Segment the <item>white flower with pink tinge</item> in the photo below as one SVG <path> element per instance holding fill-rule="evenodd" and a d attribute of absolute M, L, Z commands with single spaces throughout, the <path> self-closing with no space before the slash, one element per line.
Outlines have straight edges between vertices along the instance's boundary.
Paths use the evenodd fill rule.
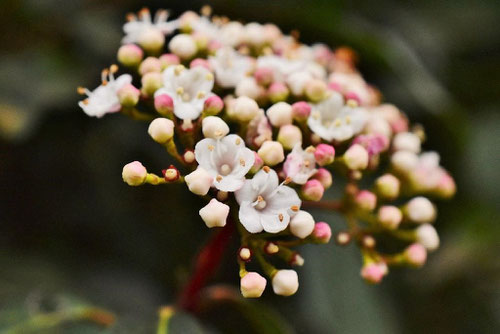
<path fill-rule="evenodd" d="M 195 157 L 200 166 L 210 174 L 214 179 L 213 186 L 219 190 L 228 192 L 237 190 L 241 188 L 245 181 L 245 176 L 253 165 L 255 160 L 255 156 L 254 152 L 246 147 L 243 140 L 238 135 L 229 135 L 219 139 L 206 138 L 197 143 L 195 147 Z"/>
<path fill-rule="evenodd" d="M 290 178 L 294 183 L 299 184 L 305 184 L 310 177 L 317 173 L 316 164 L 314 153 L 314 148 L 308 148 L 305 150 L 303 150 L 300 144 L 296 144 L 293 149 L 288 155 L 286 160 L 283 166 L 283 170 L 286 176 Z"/>
<path fill-rule="evenodd" d="M 292 216 L 299 210 L 301 203 L 299 197 L 294 189 L 279 183 L 278 176 L 274 170 L 265 167 L 251 179 L 246 179 L 243 187 L 235 192 L 236 199 L 240 206 L 239 215 L 239 219 L 243 226 L 251 233 L 258 233 L 264 231 L 271 233 L 277 233 L 286 229 Z"/>
<path fill-rule="evenodd" d="M 132 14 L 127 17 L 129 21 L 122 27 L 126 35 L 122 40 L 122 44 L 137 43 L 143 38 L 143 36 L 153 31 L 168 35 L 178 28 L 178 20 L 168 21 L 169 12 L 165 10 L 158 10 L 155 15 L 154 20 L 152 19 L 151 14 L 148 9 L 144 9 L 139 12 L 138 18 Z"/>
<path fill-rule="evenodd" d="M 88 96 L 88 98 L 79 102 L 79 105 L 87 115 L 100 118 L 101 117 L 108 113 L 113 113 L 121 110 L 121 105 L 118 96 L 118 91 L 126 85 L 131 84 L 132 80 L 132 76 L 128 74 L 124 74 L 115 79 L 113 74 L 114 70 L 112 71 L 104 70 L 102 73 L 102 84 L 94 90 L 90 91 L 85 88 L 80 88 L 81 92 Z"/>
<path fill-rule="evenodd" d="M 214 83 L 214 77 L 212 73 L 202 66 L 198 66 L 191 69 L 187 69 L 181 65 L 176 66 L 170 66 L 164 70 L 162 74 L 163 80 L 163 87 L 156 91 L 155 96 L 156 97 L 162 94 L 166 94 L 170 96 L 174 103 L 174 114 L 179 118 L 185 120 L 192 120 L 198 118 L 203 110 L 205 100 L 214 94 L 211 93 Z"/>
<path fill-rule="evenodd" d="M 272 128 L 267 117 L 265 115 L 262 109 L 260 109 L 257 116 L 256 116 L 249 122 L 247 130 L 246 140 L 249 145 L 254 145 L 260 147 L 264 141 L 272 140 Z"/>
<path fill-rule="evenodd" d="M 310 105 L 312 109 L 308 121 L 308 125 L 311 130 L 323 139 L 329 141 L 335 140 L 342 141 L 349 139 L 361 131 L 365 125 L 368 118 L 368 114 L 364 108 L 345 105 L 342 95 L 336 92 L 331 92 L 329 97 L 319 103 Z"/>
<path fill-rule="evenodd" d="M 230 47 L 224 47 L 219 49 L 218 49 L 214 57 L 209 58 L 210 65 L 211 65 L 215 72 L 215 79 L 218 85 L 224 88 L 233 88 L 245 77 L 252 67 L 252 63 L 249 58 L 240 54 Z"/>

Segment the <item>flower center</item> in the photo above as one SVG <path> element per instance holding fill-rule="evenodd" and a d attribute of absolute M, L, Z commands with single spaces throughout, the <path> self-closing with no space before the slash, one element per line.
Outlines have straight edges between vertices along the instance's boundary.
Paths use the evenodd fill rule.
<path fill-rule="evenodd" d="M 259 195 L 257 198 L 257 200 L 251 204 L 258 210 L 261 210 L 265 208 L 267 204 L 263 197 Z"/>
<path fill-rule="evenodd" d="M 228 164 L 224 164 L 220 166 L 220 173 L 224 176 L 225 176 L 231 173 L 232 169 Z"/>

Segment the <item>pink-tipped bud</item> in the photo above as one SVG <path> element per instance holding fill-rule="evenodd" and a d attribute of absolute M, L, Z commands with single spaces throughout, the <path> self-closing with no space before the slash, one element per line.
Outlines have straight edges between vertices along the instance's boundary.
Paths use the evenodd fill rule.
<path fill-rule="evenodd" d="M 443 198 L 449 198 L 453 196 L 456 192 L 456 184 L 454 180 L 449 174 L 445 173 L 440 179 L 436 188 L 437 195 L 441 196 Z"/>
<path fill-rule="evenodd" d="M 324 166 L 333 163 L 335 156 L 335 150 L 333 146 L 326 144 L 319 144 L 316 148 L 314 154 L 316 161 L 320 166 Z"/>
<path fill-rule="evenodd" d="M 211 69 L 210 63 L 205 59 L 201 58 L 196 58 L 190 62 L 190 68 L 194 68 L 200 66 L 208 70 L 212 70 Z"/>
<path fill-rule="evenodd" d="M 169 53 L 168 53 L 160 56 L 159 59 L 161 64 L 162 70 L 172 65 L 179 65 L 180 63 L 180 59 L 177 55 Z"/>
<path fill-rule="evenodd" d="M 259 68 L 255 71 L 254 76 L 255 79 L 258 84 L 264 86 L 268 86 L 273 80 L 273 70 L 270 68 L 264 67 L 260 67 L 262 68 Z"/>
<path fill-rule="evenodd" d="M 198 195 L 203 196 L 207 194 L 209 190 L 213 183 L 213 178 L 204 168 L 198 167 L 195 171 L 185 176 L 185 181 L 190 191 Z"/>
<path fill-rule="evenodd" d="M 133 67 L 138 66 L 141 62 L 143 58 L 144 54 L 143 50 L 138 46 L 134 44 L 127 44 L 120 47 L 118 51 L 117 57 L 119 62 L 125 66 L 129 67 Z"/>
<path fill-rule="evenodd" d="M 142 76 L 150 72 L 161 72 L 162 68 L 161 63 L 159 59 L 155 57 L 148 57 L 140 64 L 139 69 L 139 74 Z"/>
<path fill-rule="evenodd" d="M 304 258 L 299 254 L 298 253 L 294 253 L 291 258 L 289 262 L 290 265 L 293 266 L 303 266 L 305 262 Z"/>
<path fill-rule="evenodd" d="M 313 175 L 313 179 L 315 179 L 319 181 L 325 189 L 327 189 L 332 185 L 333 181 L 331 172 L 324 168 L 319 168 L 316 173 L 316 174 Z"/>
<path fill-rule="evenodd" d="M 339 83 L 335 82 L 329 82 L 327 86 L 328 89 L 334 91 L 341 93 L 343 89 L 342 90 L 342 86 Z"/>
<path fill-rule="evenodd" d="M 369 283 L 374 284 L 380 283 L 383 278 L 387 272 L 387 267 L 385 263 L 371 263 L 364 265 L 361 270 L 361 275 L 364 280 Z"/>
<path fill-rule="evenodd" d="M 307 102 L 303 101 L 299 101 L 292 104 L 292 115 L 294 119 L 300 122 L 303 121 L 307 120 L 311 112 L 311 107 Z"/>
<path fill-rule="evenodd" d="M 377 198 L 375 194 L 374 193 L 367 190 L 362 190 L 357 193 L 357 194 L 355 198 L 355 202 L 358 208 L 363 211 L 371 211 L 375 209 L 377 202 Z"/>
<path fill-rule="evenodd" d="M 137 186 L 143 184 L 147 176 L 147 171 L 145 167 L 138 161 L 133 162 L 129 163 L 123 167 L 122 173 L 122 177 L 124 182 L 131 186 Z"/>
<path fill-rule="evenodd" d="M 394 230 L 398 228 L 403 218 L 401 210 L 395 206 L 387 205 L 388 206 L 383 206 L 379 209 L 378 213 L 377 218 L 381 226 L 389 230 Z"/>
<path fill-rule="evenodd" d="M 274 166 L 284 161 L 285 158 L 282 144 L 276 141 L 265 141 L 259 149 L 258 154 L 262 159 L 266 165 Z"/>
<path fill-rule="evenodd" d="M 280 127 L 277 138 L 278 142 L 279 142 L 283 145 L 284 149 L 291 150 L 296 145 L 302 143 L 302 133 L 300 129 L 296 126 L 291 124 L 287 124 Z"/>
<path fill-rule="evenodd" d="M 418 243 L 414 243 L 407 247 L 404 252 L 404 258 L 409 265 L 416 267 L 420 267 L 425 264 L 427 257 L 427 251 L 425 247 Z"/>
<path fill-rule="evenodd" d="M 305 87 L 305 94 L 307 98 L 311 101 L 316 102 L 318 102 L 324 99 L 326 95 L 327 90 L 327 86 L 325 82 L 321 80 L 317 79 L 309 80 Z"/>
<path fill-rule="evenodd" d="M 195 155 L 193 150 L 188 150 L 190 149 L 186 150 L 184 154 L 183 155 L 183 160 L 188 164 L 190 164 L 194 162 L 195 160 Z"/>
<path fill-rule="evenodd" d="M 164 144 L 172 138 L 174 134 L 174 124 L 171 120 L 164 118 L 157 118 L 151 122 L 148 129 L 148 132 L 152 139 L 161 144 Z"/>
<path fill-rule="evenodd" d="M 302 239 L 308 236 L 313 232 L 315 224 L 314 218 L 307 211 L 300 210 L 294 215 L 290 221 L 289 227 L 292 234 Z"/>
<path fill-rule="evenodd" d="M 120 104 L 125 107 L 132 107 L 136 105 L 138 103 L 140 95 L 140 90 L 131 84 L 126 84 L 118 90 L 117 94 Z"/>
<path fill-rule="evenodd" d="M 312 234 L 314 238 L 317 242 L 325 244 L 329 242 L 331 238 L 332 234 L 332 232 L 330 226 L 325 222 L 319 222 L 315 224 L 314 229 Z"/>
<path fill-rule="evenodd" d="M 267 283 L 266 279 L 256 272 L 249 272 L 241 278 L 240 283 L 240 287 L 242 296 L 246 298 L 259 298 L 264 291 Z"/>
<path fill-rule="evenodd" d="M 384 174 L 378 178 L 375 182 L 375 188 L 377 193 L 384 198 L 393 199 L 398 197 L 400 190 L 400 182 L 398 178 L 391 174 Z"/>
<path fill-rule="evenodd" d="M 247 247 L 241 247 L 238 252 L 238 256 L 240 260 L 247 262 L 251 260 L 252 254 L 251 250 Z"/>
<path fill-rule="evenodd" d="M 229 213 L 230 208 L 227 204 L 222 203 L 215 199 L 212 199 L 206 206 L 199 210 L 199 214 L 204 222 L 205 222 L 206 226 L 210 228 L 215 227 L 222 227 L 226 225 L 226 221 Z"/>
<path fill-rule="evenodd" d="M 164 177 L 165 181 L 170 182 L 174 182 L 178 180 L 180 176 L 180 174 L 178 170 L 175 166 L 171 165 L 170 165 L 168 169 L 163 170 L 162 173 Z"/>
<path fill-rule="evenodd" d="M 212 95 L 205 100 L 204 105 L 204 113 L 207 115 L 215 115 L 219 113 L 220 113 L 224 106 L 224 103 L 220 97 L 216 95 Z"/>
<path fill-rule="evenodd" d="M 273 290 L 275 294 L 285 296 L 289 296 L 295 294 L 298 289 L 299 285 L 297 272 L 293 270 L 278 270 L 274 276 L 273 275 L 272 282 Z"/>
<path fill-rule="evenodd" d="M 267 242 L 264 248 L 265 253 L 270 255 L 275 254 L 279 252 L 279 246 L 276 244 L 272 242 Z"/>
<path fill-rule="evenodd" d="M 254 163 L 251 169 L 249 170 L 253 173 L 257 173 L 257 171 L 261 169 L 263 167 L 264 163 L 263 159 L 259 156 L 257 152 L 254 152 L 255 158 Z"/>
<path fill-rule="evenodd" d="M 310 179 L 303 185 L 301 190 L 302 196 L 305 200 L 316 201 L 320 201 L 323 196 L 324 192 L 324 188 L 320 181 L 316 179 Z"/>
<path fill-rule="evenodd" d="M 287 87 L 284 83 L 279 82 L 275 82 L 270 85 L 270 86 L 268 90 L 268 95 L 270 99 L 273 103 L 278 103 L 276 102 L 284 101 L 288 98 L 289 94 L 289 91 Z"/>
<path fill-rule="evenodd" d="M 163 84 L 163 82 L 161 73 L 157 72 L 148 72 L 142 76 L 141 81 L 142 85 L 141 89 L 144 94 L 148 96 L 154 96 L 154 94 Z"/>
<path fill-rule="evenodd" d="M 174 105 L 173 100 L 169 95 L 165 94 L 161 94 L 154 97 L 154 104 L 156 111 L 160 114 L 164 116 L 168 116 L 172 114 L 173 113 Z"/>
<path fill-rule="evenodd" d="M 358 144 L 354 144 L 345 152 L 344 156 L 344 160 L 345 164 L 349 169 L 354 170 L 360 170 L 365 169 L 368 165 L 369 160 L 369 156 L 367 150 L 362 146 Z"/>

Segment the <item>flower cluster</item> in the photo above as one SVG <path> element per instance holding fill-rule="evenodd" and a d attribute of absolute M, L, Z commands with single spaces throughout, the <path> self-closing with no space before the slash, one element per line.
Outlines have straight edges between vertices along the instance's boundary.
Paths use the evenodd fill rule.
<path fill-rule="evenodd" d="M 363 261 L 361 276 L 370 283 L 378 283 L 388 272 L 389 265 L 422 266 L 428 253 L 439 246 L 439 238 L 432 224 L 436 217 L 436 207 L 427 197 L 451 198 L 455 191 L 454 179 L 439 165 L 439 155 L 434 152 L 421 152 L 425 134 L 420 126 L 411 126 L 403 112 L 393 105 L 381 103 L 381 94 L 364 80 L 356 68 L 354 51 L 344 47 L 332 50 L 324 44 L 306 45 L 299 42 L 297 35 L 285 35 L 273 24 L 243 23 L 212 15 L 206 6 L 200 15 L 188 11 L 170 22 L 166 11 L 157 12 L 153 21 L 149 11 L 144 9 L 137 15 L 130 15 L 124 27 L 125 36 L 117 53 L 118 60 L 130 73 L 114 77 L 119 69 L 115 64 L 102 72 L 102 83 L 94 92 L 80 87 L 79 92 L 88 96 L 79 106 L 90 116 L 100 117 L 108 113 L 120 112 L 134 119 L 149 121 L 148 134 L 178 162 L 164 170 L 162 175 L 151 174 L 138 160 L 123 167 L 123 180 L 129 185 L 185 183 L 189 191 L 206 199 L 207 203 L 198 213 L 209 229 L 235 225 L 242 241 L 236 258 L 240 265 L 241 292 L 244 297 L 260 297 L 270 279 L 274 293 L 286 296 L 294 294 L 299 286 L 297 271 L 290 269 L 276 269 L 274 257 L 291 266 L 303 266 L 304 260 L 293 247 L 307 243 L 320 244 L 329 242 L 332 232 L 329 223 L 315 221 L 307 208 L 319 208 L 338 211 L 346 218 L 346 227 L 337 227 L 336 242 L 342 245 L 355 241 L 360 247 Z M 397 253 L 385 254 L 377 246 L 381 236 L 397 239 L 403 245 Z M 324 192 L 332 186 L 333 180 L 345 193 L 338 201 L 323 200 Z"/>

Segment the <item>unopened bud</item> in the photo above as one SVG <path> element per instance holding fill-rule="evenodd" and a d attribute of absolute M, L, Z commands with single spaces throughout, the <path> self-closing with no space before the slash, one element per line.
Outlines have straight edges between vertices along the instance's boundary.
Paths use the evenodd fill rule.
<path fill-rule="evenodd" d="M 219 139 L 227 135 L 230 131 L 229 127 L 220 117 L 212 116 L 208 116 L 203 119 L 202 124 L 202 130 L 203 134 L 206 138 Z"/>
<path fill-rule="evenodd" d="M 266 113 L 268 117 L 271 124 L 275 127 L 280 127 L 284 125 L 291 124 L 292 122 L 292 106 L 285 102 L 278 102 L 269 108 Z"/>
<path fill-rule="evenodd" d="M 150 53 L 159 53 L 163 47 L 165 42 L 165 37 L 163 33 L 158 29 L 154 28 L 151 28 L 146 30 L 139 36 L 138 43 L 143 49 Z"/>
<path fill-rule="evenodd" d="M 275 294 L 285 296 L 289 296 L 295 294 L 298 289 L 299 285 L 297 272 L 293 270 L 278 270 L 272 279 L 273 290 Z"/>
<path fill-rule="evenodd" d="M 415 232 L 416 241 L 421 244 L 429 251 L 434 251 L 439 247 L 440 241 L 439 237 L 435 229 L 432 225 L 428 224 L 423 224 L 418 227 Z"/>
<path fill-rule="evenodd" d="M 194 162 L 195 160 L 195 155 L 193 151 L 194 150 L 186 150 L 183 156 L 183 160 L 188 164 L 190 164 Z"/>
<path fill-rule="evenodd" d="M 418 157 L 415 153 L 408 151 L 396 151 L 391 157 L 391 164 L 394 169 L 401 172 L 408 172 L 415 168 L 417 166 L 418 162 Z"/>
<path fill-rule="evenodd" d="M 361 270 L 361 275 L 363 279 L 369 283 L 374 284 L 380 283 L 382 279 L 385 275 L 387 272 L 387 265 L 384 263 L 369 263 L 365 265 L 364 265 Z"/>
<path fill-rule="evenodd" d="M 264 250 L 268 255 L 275 254 L 279 251 L 279 246 L 272 242 L 269 242 L 265 245 Z"/>
<path fill-rule="evenodd" d="M 406 248 L 403 254 L 404 258 L 409 265 L 416 267 L 420 267 L 425 264 L 427 257 L 427 251 L 424 246 L 418 243 L 413 243 L 415 244 L 412 244 Z"/>
<path fill-rule="evenodd" d="M 138 161 L 133 162 L 129 163 L 123 167 L 122 173 L 122 177 L 124 182 L 131 186 L 137 186 L 143 184 L 147 176 L 147 171 L 145 167 Z"/>
<path fill-rule="evenodd" d="M 249 272 L 244 276 L 240 279 L 240 285 L 241 293 L 244 298 L 259 298 L 264 291 L 267 283 L 266 279 L 256 272 Z"/>
<path fill-rule="evenodd" d="M 332 175 L 327 169 L 323 168 L 319 168 L 316 173 L 316 174 L 313 175 L 313 179 L 315 179 L 319 181 L 322 185 L 324 189 L 327 189 L 333 184 Z"/>
<path fill-rule="evenodd" d="M 173 99 L 168 95 L 166 94 L 159 94 L 161 95 L 156 95 L 154 99 L 154 104 L 156 111 L 160 114 L 164 116 L 168 116 L 172 115 L 174 107 Z"/>
<path fill-rule="evenodd" d="M 149 126 L 148 131 L 149 135 L 157 142 L 161 144 L 165 143 L 173 137 L 174 133 L 174 124 L 171 120 L 164 118 L 157 118 L 151 122 Z"/>
<path fill-rule="evenodd" d="M 388 206 L 383 206 L 379 209 L 378 213 L 377 218 L 381 226 L 389 230 L 393 230 L 397 229 L 400 224 L 402 220 L 402 214 L 400 209 L 394 206 L 386 205 Z"/>
<path fill-rule="evenodd" d="M 230 209 L 228 205 L 222 203 L 215 199 L 212 199 L 208 204 L 199 211 L 201 217 L 205 223 L 209 228 L 216 227 L 221 227 L 225 226 L 228 214 Z"/>
<path fill-rule="evenodd" d="M 197 195 L 203 196 L 207 194 L 209 190 L 213 183 L 213 178 L 204 168 L 198 167 L 195 171 L 185 176 L 185 181 L 190 191 Z"/>
<path fill-rule="evenodd" d="M 320 201 L 323 196 L 325 190 L 323 186 L 319 180 L 315 179 L 310 179 L 302 186 L 301 191 L 302 197 L 307 200 L 314 201 Z"/>
<path fill-rule="evenodd" d="M 142 76 L 150 72 L 161 72 L 162 69 L 161 62 L 158 58 L 154 57 L 148 57 L 140 64 L 139 69 L 139 74 Z"/>
<path fill-rule="evenodd" d="M 241 260 L 246 262 L 250 260 L 252 255 L 252 254 L 251 250 L 247 247 L 241 247 L 238 253 L 238 256 Z"/>
<path fill-rule="evenodd" d="M 232 115 L 238 120 L 243 122 L 247 122 L 251 120 L 258 115 L 259 111 L 259 107 L 255 100 L 245 96 L 242 96 L 237 98 L 232 106 Z"/>
<path fill-rule="evenodd" d="M 141 78 L 142 88 L 141 88 L 143 93 L 149 96 L 154 96 L 154 94 L 158 89 L 162 87 L 163 84 L 162 77 L 161 73 L 155 72 L 150 72 L 148 73 L 147 73 Z"/>
<path fill-rule="evenodd" d="M 159 58 L 161 65 L 162 70 L 163 70 L 169 66 L 174 65 L 178 65 L 180 64 L 180 60 L 178 56 L 174 54 L 167 53 L 160 56 Z"/>
<path fill-rule="evenodd" d="M 193 59 L 190 63 L 190 68 L 201 67 L 202 67 L 210 71 L 211 69 L 210 63 L 205 59 L 201 58 L 195 58 L 197 59 Z"/>
<path fill-rule="evenodd" d="M 273 70 L 270 68 L 264 67 L 260 67 L 262 68 L 259 68 L 255 71 L 254 76 L 255 79 L 258 84 L 263 86 L 267 86 L 272 82 L 273 78 Z"/>
<path fill-rule="evenodd" d="M 132 107 L 136 105 L 138 103 L 140 95 L 140 91 L 135 87 L 131 84 L 126 84 L 118 90 L 117 95 L 121 105 L 125 107 Z"/>
<path fill-rule="evenodd" d="M 342 246 L 346 245 L 351 241 L 351 237 L 349 233 L 345 232 L 339 232 L 336 236 L 336 240 L 337 244 L 338 244 Z"/>
<path fill-rule="evenodd" d="M 330 226 L 325 222 L 319 222 L 315 224 L 314 229 L 312 235 L 317 242 L 325 244 L 329 242 L 331 238 L 332 232 Z"/>
<path fill-rule="evenodd" d="M 162 171 L 163 173 L 164 179 L 168 182 L 173 182 L 178 180 L 180 176 L 180 174 L 176 167 L 172 165 L 170 165 L 168 169 Z"/>
<path fill-rule="evenodd" d="M 141 48 L 134 44 L 127 44 L 121 46 L 118 51 L 117 58 L 119 62 L 125 66 L 130 67 L 134 67 L 139 65 L 143 58 L 144 54 Z"/>
<path fill-rule="evenodd" d="M 295 266 L 303 266 L 305 262 L 304 258 L 299 254 L 298 253 L 294 253 L 290 261 L 290 265 Z"/>
<path fill-rule="evenodd" d="M 284 153 L 283 146 L 279 142 L 275 141 L 265 141 L 259 149 L 258 154 L 262 159 L 266 165 L 273 166 L 283 162 L 285 158 Z"/>
<path fill-rule="evenodd" d="M 314 153 L 314 154 L 316 161 L 320 166 L 324 166 L 333 163 L 335 155 L 335 150 L 333 146 L 326 144 L 318 144 Z"/>
<path fill-rule="evenodd" d="M 415 197 L 409 201 L 406 205 L 404 209 L 405 214 L 410 221 L 417 223 L 429 223 L 435 220 L 436 214 L 436 210 L 434 206 L 430 200 L 424 197 Z"/>
<path fill-rule="evenodd" d="M 307 102 L 303 101 L 299 101 L 292 104 L 292 115 L 294 119 L 300 122 L 303 121 L 307 120 L 311 112 L 311 107 Z"/>
<path fill-rule="evenodd" d="M 305 87 L 305 94 L 307 98 L 311 101 L 316 102 L 318 102 L 324 99 L 326 95 L 327 90 L 327 86 L 326 83 L 321 80 L 317 79 L 313 79 L 308 82 Z"/>
<path fill-rule="evenodd" d="M 203 110 L 206 115 L 215 115 L 219 113 L 220 113 L 224 106 L 224 103 L 220 97 L 216 95 L 212 95 L 205 100 L 204 105 L 204 110 Z"/>
<path fill-rule="evenodd" d="M 169 48 L 171 52 L 178 56 L 182 59 L 189 59 L 193 57 L 197 52 L 197 46 L 194 39 L 190 35 L 186 34 L 179 34 L 174 36 L 169 43 Z"/>
<path fill-rule="evenodd" d="M 284 101 L 288 98 L 289 94 L 289 91 L 285 84 L 284 84 L 280 82 L 273 82 L 275 83 L 271 84 L 268 90 L 268 95 L 270 100 L 274 103 L 281 102 L 279 101 Z"/>
<path fill-rule="evenodd" d="M 393 143 L 393 149 L 396 151 L 407 151 L 415 153 L 419 153 L 421 149 L 421 143 L 420 139 L 416 134 L 409 132 L 402 132 L 398 133 L 394 136 Z"/>
<path fill-rule="evenodd" d="M 290 124 L 284 125 L 280 127 L 278 134 L 277 140 L 283 145 L 284 149 L 289 150 L 293 149 L 294 146 L 302 142 L 302 134 L 301 130 L 297 126 Z"/>
<path fill-rule="evenodd" d="M 302 239 L 308 236 L 313 232 L 315 225 L 314 219 L 311 214 L 305 211 L 301 210 L 292 217 L 289 224 L 291 233 L 296 236 Z"/>
<path fill-rule="evenodd" d="M 355 200 L 356 205 L 360 210 L 369 212 L 375 209 L 377 201 L 377 198 L 375 194 L 367 190 L 362 190 L 356 195 Z"/>
<path fill-rule="evenodd" d="M 246 77 L 239 81 L 240 82 L 236 85 L 235 92 L 236 96 L 240 97 L 245 96 L 255 100 L 258 100 L 264 95 L 265 91 L 263 87 L 258 85 L 256 81 L 253 77 Z"/>
<path fill-rule="evenodd" d="M 384 174 L 376 179 L 375 184 L 375 188 L 377 193 L 381 196 L 385 198 L 392 199 L 399 197 L 400 187 L 400 182 L 398 178 L 391 174 Z"/>
<path fill-rule="evenodd" d="M 360 170 L 364 169 L 368 166 L 369 158 L 368 153 L 364 147 L 358 144 L 354 144 L 345 152 L 344 157 L 344 161 L 347 167 L 352 170 Z"/>

